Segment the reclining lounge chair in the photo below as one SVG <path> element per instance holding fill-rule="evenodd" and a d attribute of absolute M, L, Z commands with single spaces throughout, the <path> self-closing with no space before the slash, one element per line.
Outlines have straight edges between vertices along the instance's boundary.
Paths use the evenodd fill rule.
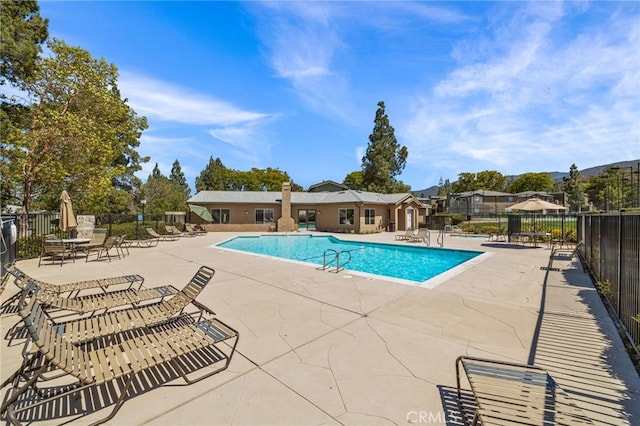
<path fill-rule="evenodd" d="M 476 403 L 472 412 L 473 416 L 472 425 L 509 425 L 513 424 L 526 425 L 577 425 L 593 423 L 549 374 L 546 370 L 536 366 L 465 356 L 461 356 L 456 359 L 456 377 L 458 398 L 464 411 L 461 383 L 462 372 L 465 373 Z"/>
<path fill-rule="evenodd" d="M 165 229 L 168 235 L 172 235 L 180 237 L 187 235 L 187 234 L 178 230 L 176 226 L 172 225 L 165 225 Z"/>
<path fill-rule="evenodd" d="M 396 234 L 395 239 L 396 240 L 409 240 L 409 239 L 417 234 L 418 230 L 414 228 L 408 228 L 405 232 L 404 234 Z"/>
<path fill-rule="evenodd" d="M 430 240 L 429 228 L 420 228 L 416 233 L 415 235 L 411 236 L 408 240 L 408 242 L 421 242 L 429 244 Z"/>
<path fill-rule="evenodd" d="M 158 241 L 176 241 L 179 237 L 180 236 L 165 234 L 161 234 L 157 233 L 154 229 L 150 228 L 146 228 L 147 233 L 153 238 L 157 240 Z"/>
<path fill-rule="evenodd" d="M 187 233 L 197 236 L 207 235 L 207 231 L 202 229 L 197 229 L 194 225 L 190 224 L 185 224 L 185 229 Z"/>
<path fill-rule="evenodd" d="M 55 330 L 74 343 L 79 343 L 109 336 L 109 335 L 157 325 L 176 318 L 184 313 L 186 308 L 190 305 L 196 307 L 198 312 L 208 311 L 206 307 L 195 300 L 215 274 L 215 270 L 203 266 L 196 273 L 187 285 L 173 296 L 154 303 L 132 308 L 113 311 L 104 314 L 52 324 Z"/>
<path fill-rule="evenodd" d="M 5 278 L 6 279 L 11 275 L 15 277 L 14 283 L 24 291 L 27 283 L 32 282 L 39 288 L 38 299 L 47 309 L 48 314 L 54 311 L 70 311 L 77 314 L 94 314 L 101 311 L 107 312 L 112 309 L 127 306 L 135 306 L 144 302 L 176 294 L 178 290 L 172 286 L 161 286 L 150 288 L 142 288 L 143 277 L 137 275 L 133 275 L 85 281 L 60 285 L 51 284 L 32 278 L 14 266 L 9 266 L 5 268 L 9 273 Z M 129 284 L 128 288 L 112 291 L 107 291 L 107 287 L 118 284 Z M 81 290 L 96 289 L 100 292 L 79 296 Z M 61 295 L 69 291 L 73 296 L 67 297 Z M 140 282 L 139 288 L 133 288 L 134 284 Z M 12 303 L 19 296 L 17 295 L 10 299 Z M 3 304 L 3 308 L 7 304 L 8 300 Z"/>
<path fill-rule="evenodd" d="M 55 332 L 36 296 L 37 290 L 24 292 L 19 304 L 21 308 L 19 313 L 29 334 L 27 345 L 35 344 L 35 350 L 25 351 L 25 360 L 19 369 L 1 384 L 1 388 L 11 385 L 0 408 L 0 412 L 13 424 L 20 424 L 22 414 L 28 421 L 34 418 L 41 420 L 48 416 L 60 423 L 60 416 L 79 414 L 77 409 L 68 407 L 67 401 L 83 398 L 87 401 L 81 410 L 89 414 L 113 403 L 114 407 L 108 415 L 92 424 L 100 424 L 112 419 L 126 400 L 141 392 L 180 377 L 188 384 L 194 383 L 226 369 L 235 351 L 238 339 L 237 331 L 216 318 L 195 317 L 189 322 L 178 323 L 170 327 L 150 328 L 134 335 L 117 335 L 114 345 L 98 346 L 86 345 L 76 346 L 63 335 Z M 94 400 L 91 396 L 109 393 L 109 398 Z M 190 377 L 196 370 L 206 370 L 197 377 Z M 146 379 L 147 374 L 156 378 L 150 384 Z M 52 404 L 57 400 L 62 400 L 62 404 Z"/>

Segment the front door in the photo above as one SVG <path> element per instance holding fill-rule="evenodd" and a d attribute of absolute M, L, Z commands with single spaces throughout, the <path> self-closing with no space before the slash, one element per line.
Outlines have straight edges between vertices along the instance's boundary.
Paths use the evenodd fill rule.
<path fill-rule="evenodd" d="M 413 228 L 413 210 L 409 209 L 406 212 L 406 219 L 407 229 L 412 228 Z"/>

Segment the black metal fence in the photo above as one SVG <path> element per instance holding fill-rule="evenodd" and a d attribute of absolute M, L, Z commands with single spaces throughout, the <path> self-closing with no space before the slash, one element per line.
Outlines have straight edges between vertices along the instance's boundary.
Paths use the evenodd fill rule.
<path fill-rule="evenodd" d="M 26 259 L 39 257 L 43 239 L 47 235 L 55 235 L 60 238 L 68 238 L 74 236 L 69 232 L 63 232 L 58 228 L 59 214 L 55 213 L 32 213 L 27 215 L 25 219 L 21 214 L 2 215 L 3 222 L 13 221 L 18 231 L 18 235 L 16 251 L 16 259 Z M 145 228 L 153 228 L 159 232 L 164 233 L 165 217 L 160 215 L 150 215 L 120 214 L 106 214 L 104 215 L 95 215 L 95 227 L 107 229 L 107 235 L 124 235 L 132 239 L 142 239 L 149 238 Z"/>
<path fill-rule="evenodd" d="M 561 239 L 576 242 L 577 238 L 576 228 L 577 218 L 575 214 L 560 213 L 556 214 L 536 214 L 528 212 L 520 213 L 503 213 L 484 216 L 472 216 L 466 221 L 456 222 L 451 215 L 443 215 L 427 216 L 426 221 L 427 228 L 439 230 L 443 229 L 446 224 L 453 224 L 459 226 L 463 231 L 484 234 L 498 233 L 503 234 L 512 234 L 526 232 L 537 232 L 546 234 L 553 239 Z"/>
<path fill-rule="evenodd" d="M 622 213 L 612 214 L 595 214 L 578 216 L 578 239 L 584 243 L 577 247 L 587 266 L 597 281 L 601 291 L 607 298 L 634 345 L 640 345 L 640 324 L 633 318 L 640 314 L 640 213 Z"/>

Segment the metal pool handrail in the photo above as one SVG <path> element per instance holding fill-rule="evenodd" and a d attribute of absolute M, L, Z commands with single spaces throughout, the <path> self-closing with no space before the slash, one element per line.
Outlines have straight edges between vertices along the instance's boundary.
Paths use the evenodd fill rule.
<path fill-rule="evenodd" d="M 342 270 L 343 270 L 346 265 L 351 261 L 352 256 L 350 251 L 344 250 L 339 252 L 334 249 L 326 249 L 323 254 L 323 264 L 321 269 L 324 270 L 328 268 L 334 262 L 336 263 L 336 267 L 335 272 L 337 273 Z M 341 265 L 340 262 L 340 257 L 343 253 L 348 255 L 348 260 Z M 332 258 L 327 262 L 327 254 L 333 253 Z"/>

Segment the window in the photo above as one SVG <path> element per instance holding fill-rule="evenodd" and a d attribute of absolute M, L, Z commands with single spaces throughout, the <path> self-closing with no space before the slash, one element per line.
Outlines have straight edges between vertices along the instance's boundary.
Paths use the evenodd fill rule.
<path fill-rule="evenodd" d="M 365 209 L 364 212 L 365 220 L 365 224 L 367 225 L 371 225 L 375 224 L 375 209 Z"/>
<path fill-rule="evenodd" d="M 274 209 L 272 208 L 268 208 L 264 209 L 256 209 L 255 212 L 255 223 L 257 224 L 274 223 Z"/>
<path fill-rule="evenodd" d="M 211 211 L 212 219 L 212 223 L 215 224 L 226 224 L 230 223 L 230 213 L 229 209 L 221 209 L 213 208 L 209 211 Z"/>
<path fill-rule="evenodd" d="M 342 225 L 354 225 L 355 209 L 351 208 L 347 209 L 339 209 L 339 224 Z"/>

